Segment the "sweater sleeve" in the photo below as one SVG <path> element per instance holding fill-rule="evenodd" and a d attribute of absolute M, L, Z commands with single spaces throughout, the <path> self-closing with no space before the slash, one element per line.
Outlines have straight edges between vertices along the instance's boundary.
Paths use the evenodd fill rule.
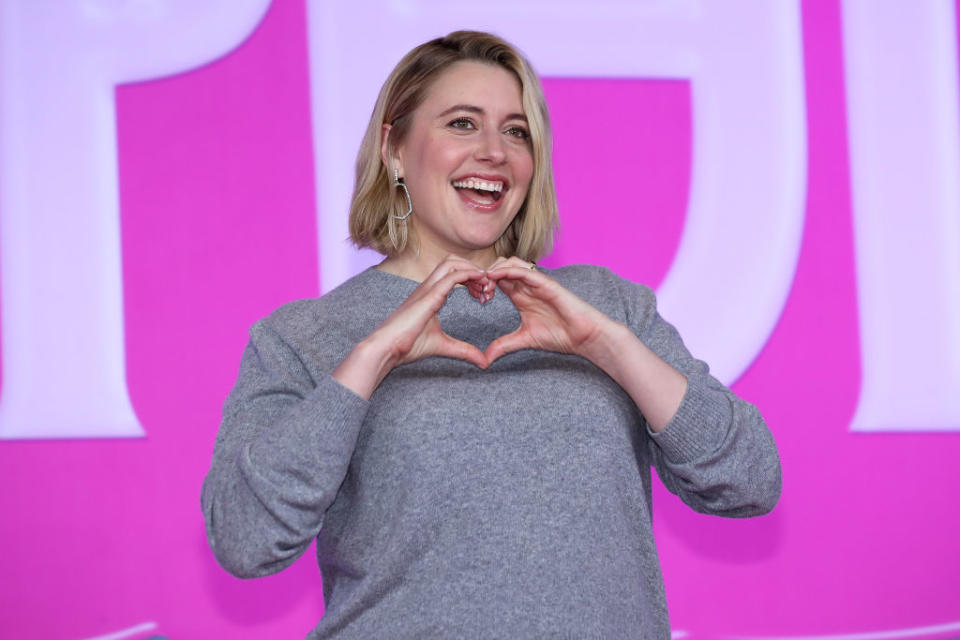
<path fill-rule="evenodd" d="M 325 511 L 331 505 L 346 474 L 368 403 L 335 381 L 328 373 L 315 381 L 298 355 L 268 323 L 269 319 L 255 324 L 241 362 L 238 379 L 224 406 L 222 423 L 217 436 L 212 463 L 203 485 L 202 504 L 209 543 L 220 565 L 238 577 L 255 577 L 278 572 L 296 560 L 319 533 Z"/>
<path fill-rule="evenodd" d="M 781 490 L 781 466 L 775 442 L 760 413 L 755 406 L 741 399 L 710 374 L 707 364 L 691 356 L 675 328 L 657 313 L 654 294 L 648 287 L 621 280 L 621 289 L 626 306 L 628 323 L 641 340 L 658 355 L 686 377 L 689 384 L 677 412 L 661 432 L 655 433 L 647 427 L 651 455 L 658 474 L 665 486 L 696 511 L 731 517 L 748 517 L 767 513 L 777 504 Z"/>

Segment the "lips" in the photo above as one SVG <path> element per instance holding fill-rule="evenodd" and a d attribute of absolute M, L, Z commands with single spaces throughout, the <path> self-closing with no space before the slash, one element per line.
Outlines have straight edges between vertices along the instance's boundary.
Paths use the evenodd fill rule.
<path fill-rule="evenodd" d="M 455 178 L 450 184 L 456 189 L 459 196 L 465 203 L 476 209 L 490 211 L 498 208 L 504 194 L 509 188 L 509 183 L 504 176 L 485 174 L 468 174 Z"/>

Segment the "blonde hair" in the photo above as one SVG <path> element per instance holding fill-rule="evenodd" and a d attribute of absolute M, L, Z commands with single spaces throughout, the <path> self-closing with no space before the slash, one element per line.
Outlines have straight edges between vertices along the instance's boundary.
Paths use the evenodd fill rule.
<path fill-rule="evenodd" d="M 550 251 L 558 221 L 555 189 L 552 171 L 552 138 L 547 107 L 539 79 L 529 63 L 516 48 L 494 34 L 472 31 L 457 31 L 418 46 L 408 53 L 393 70 L 381 89 L 359 151 L 356 168 L 356 180 L 350 208 L 350 237 L 357 247 L 369 247 L 385 255 L 393 256 L 403 252 L 412 234 L 406 223 L 393 217 L 407 212 L 407 202 L 381 159 L 382 127 L 389 123 L 391 144 L 401 144 L 409 132 L 413 114 L 423 101 L 429 87 L 442 71 L 459 61 L 476 61 L 500 66 L 513 73 L 521 84 L 522 104 L 529 128 L 534 170 L 526 199 L 512 222 L 495 244 L 497 256 L 516 256 L 533 261 Z"/>

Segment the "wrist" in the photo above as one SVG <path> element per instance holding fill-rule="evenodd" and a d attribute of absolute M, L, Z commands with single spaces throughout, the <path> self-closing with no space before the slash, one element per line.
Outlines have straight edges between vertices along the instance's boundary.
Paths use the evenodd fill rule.
<path fill-rule="evenodd" d="M 396 358 L 391 356 L 393 352 L 372 334 L 369 337 L 357 343 L 340 364 L 336 367 L 332 375 L 338 382 L 365 399 L 369 399 L 373 392 L 397 363 Z"/>
<path fill-rule="evenodd" d="M 400 359 L 397 347 L 375 331 L 357 344 L 354 349 L 357 354 L 358 361 L 362 362 L 364 367 L 376 376 L 378 384 L 392 369 L 400 363 Z"/>

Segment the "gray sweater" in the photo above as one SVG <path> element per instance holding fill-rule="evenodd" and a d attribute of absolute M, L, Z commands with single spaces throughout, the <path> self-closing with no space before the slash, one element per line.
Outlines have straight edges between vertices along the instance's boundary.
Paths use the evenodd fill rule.
<path fill-rule="evenodd" d="M 651 463 L 668 489 L 697 511 L 737 517 L 766 513 L 778 500 L 781 478 L 776 446 L 758 411 L 710 376 L 706 365 L 690 356 L 673 327 L 658 316 L 652 291 L 597 267 L 575 266 L 548 272 L 556 280 L 612 318 L 628 325 L 645 344 L 689 378 L 688 390 L 675 416 L 661 433 L 653 434 L 629 396 L 603 372 L 580 357 L 526 349 L 503 357 L 485 371 L 458 360 L 434 357 L 395 368 L 366 401 L 337 383 L 329 374 L 354 346 L 376 328 L 418 285 L 412 281 L 370 268 L 321 298 L 288 304 L 253 326 L 236 385 L 227 400 L 202 498 L 210 545 L 220 563 L 236 576 L 251 577 L 279 572 L 302 554 L 316 537 L 327 611 L 308 639 L 433 638 L 670 638 L 669 622 L 651 520 Z M 438 317 L 449 335 L 484 348 L 495 338 L 519 326 L 519 314 L 502 291 L 482 306 L 462 287 L 454 289 Z"/>

